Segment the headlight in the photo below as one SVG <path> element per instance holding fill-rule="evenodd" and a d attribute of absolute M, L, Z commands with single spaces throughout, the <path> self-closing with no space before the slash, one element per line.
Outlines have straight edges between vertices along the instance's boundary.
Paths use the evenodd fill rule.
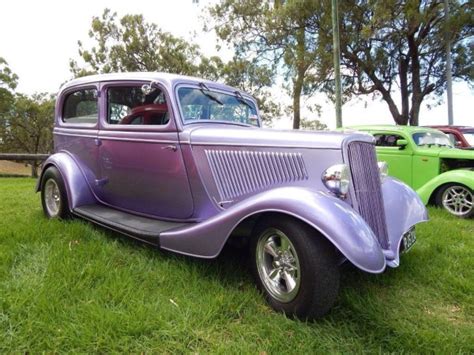
<path fill-rule="evenodd" d="M 348 193 L 350 182 L 350 172 L 348 166 L 344 164 L 338 164 L 328 168 L 322 175 L 322 180 L 324 184 L 329 190 L 335 194 L 340 197 L 344 197 Z"/>
<path fill-rule="evenodd" d="M 377 163 L 379 164 L 378 165 L 380 177 L 381 182 L 383 183 L 385 179 L 388 175 L 388 165 L 386 162 L 382 161 Z"/>

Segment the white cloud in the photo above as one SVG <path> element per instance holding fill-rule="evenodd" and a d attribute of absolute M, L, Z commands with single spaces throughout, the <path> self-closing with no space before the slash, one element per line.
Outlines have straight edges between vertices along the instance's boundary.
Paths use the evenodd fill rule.
<path fill-rule="evenodd" d="M 202 32 L 202 25 L 199 16 L 205 5 L 217 0 L 200 0 L 199 5 L 190 0 L 178 0 L 168 1 L 162 0 L 148 1 L 138 0 L 132 1 L 126 0 L 85 0 L 78 2 L 45 0 L 41 1 L 8 1 L 4 3 L 0 18 L 0 55 L 8 61 L 12 70 L 20 76 L 18 91 L 28 93 L 45 91 L 54 93 L 63 82 L 70 78 L 69 65 L 69 58 L 78 58 L 77 47 L 77 40 L 86 40 L 92 17 L 100 15 L 105 7 L 118 12 L 119 16 L 129 13 L 144 14 L 147 21 L 156 22 L 162 29 L 197 43 L 207 55 L 217 54 L 214 35 Z M 368 123 L 393 123 L 385 102 L 370 101 L 366 104 L 354 101 L 343 106 L 343 119 L 345 125 Z M 465 84 L 454 84 L 454 104 L 455 124 L 474 125 L 473 110 L 473 94 Z M 420 114 L 420 125 L 447 123 L 446 105 L 444 104 L 428 111 L 424 105 Z M 316 95 L 314 101 L 323 106 L 321 121 L 325 122 L 330 127 L 334 127 L 335 120 L 332 105 L 328 104 L 322 95 Z M 291 122 L 287 119 L 277 125 L 287 128 L 291 127 Z"/>

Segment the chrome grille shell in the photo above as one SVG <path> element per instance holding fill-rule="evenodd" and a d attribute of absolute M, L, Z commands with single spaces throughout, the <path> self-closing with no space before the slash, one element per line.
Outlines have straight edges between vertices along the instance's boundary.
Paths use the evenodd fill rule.
<path fill-rule="evenodd" d="M 379 174 L 375 149 L 373 143 L 353 141 L 347 145 L 347 157 L 351 172 L 354 206 L 374 232 L 382 248 L 387 249 L 390 247 L 385 214 L 384 204 L 382 195 L 380 175 Z"/>

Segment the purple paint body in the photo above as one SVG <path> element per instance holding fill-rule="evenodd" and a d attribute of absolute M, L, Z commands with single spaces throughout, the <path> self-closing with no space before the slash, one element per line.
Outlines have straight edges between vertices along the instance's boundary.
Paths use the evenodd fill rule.
<path fill-rule="evenodd" d="M 245 124 L 209 120 L 185 122 L 183 110 L 178 99 L 178 88 L 199 88 L 202 82 L 213 92 L 234 93 L 236 89 L 220 84 L 199 79 L 160 73 L 128 73 L 95 76 L 74 80 L 63 87 L 58 97 L 54 135 L 56 153 L 45 162 L 43 171 L 51 165 L 56 166 L 63 178 L 68 192 L 69 208 L 73 212 L 81 206 L 95 204 L 108 206 L 121 211 L 154 219 L 187 223 L 159 233 L 159 244 L 161 248 L 184 254 L 211 259 L 218 255 L 229 237 L 238 226 L 253 216 L 268 212 L 284 213 L 305 222 L 331 241 L 346 259 L 362 270 L 373 273 L 382 272 L 386 266 L 398 267 L 402 238 L 415 224 L 427 220 L 426 209 L 415 192 L 400 182 L 387 177 L 381 184 L 376 164 L 366 157 L 375 156 L 372 136 L 358 133 L 282 131 L 261 128 Z M 108 90 L 113 87 L 146 85 L 151 83 L 162 92 L 168 108 L 169 119 L 165 125 L 124 125 L 106 123 L 110 109 L 107 105 Z M 98 119 L 96 123 L 69 123 L 63 119 L 66 95 L 82 88 L 95 88 L 98 93 Z M 348 164 L 353 178 L 348 193 L 342 199 L 330 192 L 321 179 L 325 170 L 335 164 Z M 242 93 L 242 98 L 256 106 L 254 99 Z M 352 143 L 362 144 L 364 148 L 356 151 Z M 376 211 L 370 211 L 370 206 L 376 206 Z M 357 163 L 358 159 L 368 165 Z"/>

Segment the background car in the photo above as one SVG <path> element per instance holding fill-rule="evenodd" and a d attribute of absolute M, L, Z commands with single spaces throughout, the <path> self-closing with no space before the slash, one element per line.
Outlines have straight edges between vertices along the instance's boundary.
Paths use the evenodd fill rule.
<path fill-rule="evenodd" d="M 474 177 L 474 151 L 455 149 L 447 135 L 435 129 L 420 127 L 381 125 L 379 126 L 355 126 L 350 128 L 371 133 L 375 138 L 376 149 L 379 160 L 387 162 L 389 166 L 389 174 L 399 179 L 414 188 L 420 196 L 425 204 L 431 203 L 442 207 L 455 216 L 466 218 L 474 215 L 473 201 Z"/>
<path fill-rule="evenodd" d="M 448 135 L 451 140 L 456 148 L 467 149 L 474 149 L 474 127 L 464 126 L 442 125 L 437 126 L 429 126 L 429 127 L 437 129 L 443 132 Z"/>

